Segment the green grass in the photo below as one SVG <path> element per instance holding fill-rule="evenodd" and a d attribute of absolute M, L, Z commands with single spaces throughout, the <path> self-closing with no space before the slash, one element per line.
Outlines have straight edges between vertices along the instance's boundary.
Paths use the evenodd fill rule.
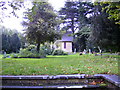
<path fill-rule="evenodd" d="M 59 56 L 47 56 L 47 58 L 36 59 L 34 58 L 10 58 L 2 59 L 2 75 L 50 75 L 67 74 L 96 74 L 100 73 L 109 74 L 118 74 L 118 61 L 120 58 L 120 56 L 115 55 L 109 56 L 111 55 L 105 55 L 101 57 L 102 56 L 86 55 L 82 55 L 80 56 L 77 54 L 73 55 Z"/>

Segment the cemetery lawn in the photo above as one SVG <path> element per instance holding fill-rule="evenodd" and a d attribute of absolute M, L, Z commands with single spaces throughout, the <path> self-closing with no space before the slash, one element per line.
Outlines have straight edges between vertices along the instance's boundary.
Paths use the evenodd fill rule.
<path fill-rule="evenodd" d="M 76 54 L 74 55 L 56 56 L 47 56 L 47 58 L 43 58 L 37 59 L 33 58 L 1 58 L 2 56 L 0 54 L 0 57 L 2 60 L 0 60 L 1 63 L 2 61 L 2 75 L 52 75 L 69 74 L 91 74 L 89 75 L 98 74 L 117 74 L 118 76 L 118 60 L 120 60 L 120 56 L 116 55 L 105 55 L 101 56 L 87 55 L 82 55 Z"/>

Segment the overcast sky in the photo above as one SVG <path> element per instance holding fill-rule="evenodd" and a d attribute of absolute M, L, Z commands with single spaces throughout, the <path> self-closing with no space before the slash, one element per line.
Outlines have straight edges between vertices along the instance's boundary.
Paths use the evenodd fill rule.
<path fill-rule="evenodd" d="M 23 20 L 22 16 L 23 18 L 23 12 L 26 10 L 22 9 L 18 11 L 17 12 L 17 13 L 19 17 L 19 18 L 14 17 L 12 16 L 9 18 L 4 18 L 3 21 L 5 22 L 0 24 L 3 25 L 7 28 L 13 29 L 17 29 L 18 31 L 22 31 L 23 27 L 22 27 L 21 23 Z M 64 1 L 66 0 L 49 0 L 49 2 L 54 8 L 54 9 L 58 11 L 60 8 L 64 6 Z M 11 10 L 9 7 L 8 10 L 4 13 L 7 14 L 11 11 Z M 26 5 L 29 5 L 27 2 Z"/>

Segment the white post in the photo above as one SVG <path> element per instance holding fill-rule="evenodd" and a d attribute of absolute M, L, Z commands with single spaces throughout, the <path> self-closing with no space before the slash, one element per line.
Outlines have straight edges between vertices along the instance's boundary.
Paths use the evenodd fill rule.
<path fill-rule="evenodd" d="M 99 51 L 102 56 L 102 51 L 98 45 L 98 47 Z"/>
<path fill-rule="evenodd" d="M 91 54 L 91 49 L 89 49 L 89 54 Z"/>

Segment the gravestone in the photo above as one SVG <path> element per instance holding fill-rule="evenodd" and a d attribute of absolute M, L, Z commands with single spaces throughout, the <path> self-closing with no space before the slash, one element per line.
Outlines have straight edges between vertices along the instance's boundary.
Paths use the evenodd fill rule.
<path fill-rule="evenodd" d="M 4 57 L 6 57 L 6 52 L 4 50 Z"/>
<path fill-rule="evenodd" d="M 89 49 L 89 54 L 92 54 L 91 49 Z"/>
<path fill-rule="evenodd" d="M 87 51 L 84 49 L 83 54 L 86 54 Z"/>

